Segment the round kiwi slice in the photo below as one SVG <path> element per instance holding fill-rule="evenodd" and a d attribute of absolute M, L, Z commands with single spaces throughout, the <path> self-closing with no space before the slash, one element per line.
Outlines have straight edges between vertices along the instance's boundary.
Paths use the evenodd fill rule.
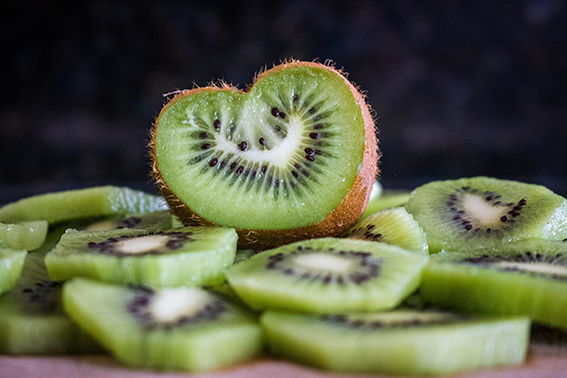
<path fill-rule="evenodd" d="M 118 229 L 150 229 L 163 230 L 173 228 L 173 218 L 169 210 L 162 210 L 143 214 L 129 215 L 119 215 L 110 217 L 106 217 L 102 219 L 90 222 L 77 228 L 78 230 L 85 231 L 108 231 Z"/>
<path fill-rule="evenodd" d="M 242 262 L 227 269 L 226 276 L 228 282 L 242 300 L 253 309 L 277 308 L 322 313 L 330 313 L 384 309 L 395 307 L 419 286 L 422 270 L 429 257 L 413 253 L 392 245 L 350 239 L 324 238 L 302 241 L 259 253 Z"/>
<path fill-rule="evenodd" d="M 370 241 L 382 242 L 388 244 L 400 246 L 405 249 L 425 254 L 428 254 L 428 246 L 425 233 L 413 218 L 403 207 L 386 209 L 371 215 L 365 219 L 361 220 L 346 233 L 345 237 Z"/>
<path fill-rule="evenodd" d="M 45 240 L 48 232 L 48 222 L 44 220 L 39 220 L 37 221 L 33 221 L 17 223 L 0 223 L 0 244 L 10 249 L 23 250 L 32 250 L 41 246 Z"/>
<path fill-rule="evenodd" d="M 484 249 L 459 253 L 455 252 L 433 255 L 424 273 L 420 292 L 424 301 L 437 305 L 455 309 L 460 311 L 477 312 L 496 314 L 512 314 L 529 315 L 535 322 L 567 329 L 567 242 L 543 240 L 529 239 L 510 243 L 498 248 Z"/>
<path fill-rule="evenodd" d="M 10 290 L 15 286 L 17 281 L 21 274 L 27 252 L 26 250 L 19 251 L 7 248 L 0 248 L 0 294 Z"/>
<path fill-rule="evenodd" d="M 145 213 L 164 209 L 165 205 L 161 197 L 124 187 L 107 186 L 48 193 L 30 197 L 8 204 L 0 208 L 0 222 L 20 222 L 38 220 L 46 220 L 51 224 L 76 219 L 129 213 L 134 214 Z"/>
<path fill-rule="evenodd" d="M 543 186 L 485 177 L 475 177 L 456 180 L 436 181 L 424 185 L 414 190 L 405 208 L 425 231 L 431 253 L 436 253 L 442 250 L 449 251 L 464 251 L 472 248 L 487 247 L 496 247 L 503 243 L 528 238 L 537 238 L 561 240 L 567 237 L 567 202 L 564 197 L 558 195 Z"/>
<path fill-rule="evenodd" d="M 473 317 L 444 312 L 400 309 L 392 312 L 353 313 L 336 315 L 309 315 L 268 311 L 261 316 L 261 323 L 269 350 L 273 353 L 315 367 L 337 372 L 406 375 L 420 375 L 451 373 L 486 366 L 521 363 L 525 358 L 528 346 L 530 322 L 528 317 Z"/>
<path fill-rule="evenodd" d="M 235 228 L 239 235 L 239 248 L 261 250 L 312 237 L 337 236 L 356 222 L 366 206 L 377 171 L 377 146 L 373 120 L 363 97 L 339 70 L 319 63 L 294 61 L 285 63 L 260 74 L 246 93 L 228 85 L 199 88 L 178 93 L 161 111 L 154 128 L 150 145 L 155 179 L 171 209 L 187 225 L 220 225 Z"/>
<path fill-rule="evenodd" d="M 111 285 L 82 278 L 75 278 L 64 285 L 63 298 L 65 310 L 76 323 L 96 340 L 117 359 L 131 365 L 171 370 L 203 371 L 217 369 L 261 354 L 262 348 L 261 331 L 255 316 L 244 309 L 230 303 L 221 297 L 199 288 L 171 288 L 159 290 L 139 289 Z"/>
<path fill-rule="evenodd" d="M 61 282 L 52 281 L 48 278 L 43 256 L 34 252 L 27 254 L 21 274 L 14 288 L 8 293 L 0 297 L 0 353 L 5 354 L 31 355 L 40 354 L 61 354 L 100 353 L 101 349 L 92 339 L 79 330 L 63 312 L 61 300 Z"/>
<path fill-rule="evenodd" d="M 66 280 L 76 276 L 91 277 L 105 282 L 122 283 L 133 283 L 153 287 L 211 285 L 224 281 L 224 268 L 232 265 L 235 257 L 237 235 L 233 229 L 218 227 L 187 227 L 176 229 L 158 231 L 152 230 L 122 229 L 107 231 L 96 231 L 90 232 L 70 230 L 63 234 L 57 246 L 46 255 L 46 264 L 51 280 Z"/>

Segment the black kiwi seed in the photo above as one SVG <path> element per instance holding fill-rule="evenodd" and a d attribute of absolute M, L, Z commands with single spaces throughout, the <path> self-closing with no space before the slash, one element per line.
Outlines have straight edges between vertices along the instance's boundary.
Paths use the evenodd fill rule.
<path fill-rule="evenodd" d="M 312 139 L 319 139 L 320 135 L 317 133 L 313 132 L 309 134 L 309 137 Z"/>
<path fill-rule="evenodd" d="M 280 113 L 278 108 L 275 107 L 271 109 L 271 114 L 275 117 L 279 117 Z"/>
<path fill-rule="evenodd" d="M 216 119 L 213 123 L 213 126 L 216 131 L 220 130 L 221 124 L 220 120 Z"/>
<path fill-rule="evenodd" d="M 216 166 L 216 165 L 218 161 L 218 160 L 216 157 L 214 158 L 209 162 L 209 166 L 212 167 Z"/>
<path fill-rule="evenodd" d="M 310 156 L 315 154 L 315 150 L 312 150 L 314 149 L 307 147 L 309 148 L 305 148 L 305 150 L 304 150 L 307 155 L 311 155 Z"/>
<path fill-rule="evenodd" d="M 204 150 L 206 150 L 210 148 L 211 146 L 211 144 L 207 143 L 205 143 L 201 145 L 201 149 Z"/>
<path fill-rule="evenodd" d="M 264 146 L 265 144 L 265 140 L 262 136 L 260 139 L 259 137 L 259 141 L 260 145 Z"/>
<path fill-rule="evenodd" d="M 275 125 L 274 128 L 276 132 L 280 132 L 281 131 L 281 127 L 279 125 Z"/>
<path fill-rule="evenodd" d="M 243 141 L 238 145 L 240 146 L 238 146 L 241 151 L 245 151 L 247 148 L 247 143 L 244 141 Z"/>
<path fill-rule="evenodd" d="M 230 170 L 233 170 L 237 165 L 236 161 L 235 163 L 234 161 L 230 166 Z"/>
<path fill-rule="evenodd" d="M 236 171 L 236 174 L 240 175 L 244 171 L 244 167 L 243 166 L 239 166 Z"/>

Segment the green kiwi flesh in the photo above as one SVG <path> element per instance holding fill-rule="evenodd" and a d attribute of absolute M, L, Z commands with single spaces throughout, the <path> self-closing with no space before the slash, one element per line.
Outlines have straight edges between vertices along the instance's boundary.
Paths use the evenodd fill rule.
<path fill-rule="evenodd" d="M 400 190 L 383 190 L 380 195 L 370 200 L 369 201 L 361 217 L 361 220 L 377 212 L 393 207 L 400 207 L 405 205 L 408 201 L 410 197 L 411 193 L 410 191 Z"/>
<path fill-rule="evenodd" d="M 169 211 L 170 210 L 161 210 L 140 214 L 124 214 L 113 216 L 91 221 L 77 228 L 78 230 L 85 231 L 108 231 L 118 229 L 150 229 L 163 230 L 173 228 L 173 217 Z"/>
<path fill-rule="evenodd" d="M 164 209 L 165 203 L 161 197 L 124 187 L 106 186 L 48 193 L 25 198 L 6 205 L 0 208 L 0 222 L 12 222 L 10 223 L 38 220 L 46 220 L 51 224 L 76 219 L 130 213 L 134 214 L 145 213 Z"/>
<path fill-rule="evenodd" d="M 240 263 L 228 268 L 226 272 L 226 279 L 239 297 L 250 307 L 257 310 L 274 308 L 322 313 L 336 313 L 348 311 L 362 311 L 392 308 L 396 306 L 419 286 L 422 270 L 429 256 L 413 253 L 391 245 L 352 239 L 324 238 L 304 241 L 261 252 Z"/>
<path fill-rule="evenodd" d="M 564 197 L 558 195 L 543 186 L 485 177 L 475 177 L 456 180 L 436 181 L 424 185 L 414 190 L 405 208 L 426 232 L 430 253 L 436 253 L 442 250 L 449 251 L 463 251 L 473 248 L 496 247 L 504 243 L 527 238 L 537 238 L 559 240 L 567 238 L 567 202 Z"/>
<path fill-rule="evenodd" d="M 309 315 L 271 311 L 265 311 L 260 319 L 269 349 L 273 354 L 329 371 L 347 373 L 414 375 L 445 374 L 488 366 L 521 363 L 525 358 L 528 346 L 530 322 L 528 317 L 469 317 L 445 312 L 405 310 L 386 312 L 351 313 L 342 315 Z"/>
<path fill-rule="evenodd" d="M 21 273 L 27 253 L 25 250 L 19 251 L 6 248 L 0 248 L 0 294 L 10 290 L 14 287 L 21 274 Z"/>
<path fill-rule="evenodd" d="M 386 243 L 392 245 L 396 245 L 402 248 L 424 254 L 428 255 L 428 246 L 425 233 L 413 218 L 402 206 L 395 208 L 389 208 L 373 214 L 361 220 L 346 233 L 345 237 L 356 239 Z"/>
<path fill-rule="evenodd" d="M 131 283 L 154 287 L 212 285 L 224 281 L 224 268 L 233 264 L 236 251 L 237 234 L 233 229 L 220 227 L 187 227 L 175 229 L 157 231 L 153 230 L 123 229 L 90 232 L 69 230 L 63 234 L 57 246 L 46 255 L 46 263 L 49 275 L 54 280 L 66 280 L 76 276 L 81 276 L 114 283 Z"/>
<path fill-rule="evenodd" d="M 365 121 L 358 102 L 344 78 L 327 68 L 306 65 L 289 67 L 273 73 L 259 80 L 245 93 L 232 88 L 204 90 L 180 98 L 162 111 L 156 125 L 155 152 L 161 178 L 184 204 L 201 217 L 215 224 L 242 229 L 291 229 L 309 226 L 322 221 L 341 203 L 353 185 L 361 169 L 365 150 Z"/>
<path fill-rule="evenodd" d="M 0 244 L 8 248 L 18 250 L 32 250 L 41 246 L 45 240 L 48 232 L 48 222 L 44 220 L 40 220 L 38 221 L 33 221 L 17 223 L 0 223 Z"/>
<path fill-rule="evenodd" d="M 474 251 L 446 253 L 432 256 L 430 262 L 424 272 L 420 292 L 424 301 L 439 306 L 450 308 L 458 311 L 513 315 L 528 315 L 536 322 L 551 326 L 567 329 L 567 242 L 543 240 L 522 240 L 494 249 L 483 249 Z"/>
<path fill-rule="evenodd" d="M 31 252 L 26 257 L 23 270 L 21 275 L 12 291 L 0 297 L 0 353 L 18 355 L 59 354 L 100 353 L 101 349 L 95 342 L 78 329 L 64 313 L 62 309 L 61 296 L 61 283 L 49 280 L 44 264 L 42 255 Z"/>
<path fill-rule="evenodd" d="M 209 292 L 199 288 L 174 288 L 158 290 L 137 289 L 107 284 L 82 278 L 75 278 L 64 285 L 63 298 L 65 310 L 76 323 L 96 340 L 118 360 L 129 365 L 168 370 L 182 370 L 196 372 L 216 369 L 255 357 L 262 352 L 262 342 L 261 331 L 255 316 L 243 309 L 236 306 Z"/>

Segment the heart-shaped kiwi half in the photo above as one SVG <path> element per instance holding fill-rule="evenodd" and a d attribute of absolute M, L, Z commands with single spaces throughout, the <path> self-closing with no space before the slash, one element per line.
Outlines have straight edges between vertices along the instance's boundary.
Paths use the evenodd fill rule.
<path fill-rule="evenodd" d="M 288 61 L 259 74 L 247 90 L 243 91 L 225 83 L 178 92 L 162 109 L 152 129 L 150 147 L 154 179 L 173 212 L 186 225 L 219 225 L 235 228 L 239 236 L 239 248 L 261 250 L 306 239 L 340 235 L 359 219 L 366 205 L 377 174 L 378 150 L 374 122 L 364 97 L 342 72 L 329 65 L 316 62 Z"/>

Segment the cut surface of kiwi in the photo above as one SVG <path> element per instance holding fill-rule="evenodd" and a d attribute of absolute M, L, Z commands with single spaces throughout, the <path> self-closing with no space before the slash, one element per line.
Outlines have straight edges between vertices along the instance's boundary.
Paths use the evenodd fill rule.
<path fill-rule="evenodd" d="M 122 283 L 133 283 L 153 287 L 211 285 L 224 281 L 224 268 L 232 265 L 235 257 L 237 236 L 233 229 L 218 227 L 186 227 L 176 229 L 157 231 L 152 230 L 124 229 L 91 232 L 68 230 L 61 238 L 57 246 L 46 255 L 46 263 L 50 278 L 57 280 L 66 280 L 76 276 L 89 277 L 107 282 Z"/>
<path fill-rule="evenodd" d="M 350 239 L 324 238 L 304 241 L 295 243 L 259 253 L 242 262 L 227 269 L 226 276 L 228 282 L 242 300 L 254 310 L 274 308 L 322 313 L 335 313 L 349 311 L 360 311 L 392 308 L 396 306 L 419 286 L 422 270 L 429 256 L 413 253 L 392 245 Z"/>
<path fill-rule="evenodd" d="M 25 198 L 6 205 L 0 208 L 0 222 L 19 222 L 39 220 L 47 220 L 50 224 L 82 218 L 130 213 L 134 214 L 150 212 L 164 209 L 163 198 L 125 187 L 103 186 L 90 188 L 48 193 Z"/>
<path fill-rule="evenodd" d="M 0 353 L 18 355 L 59 354 L 100 353 L 101 349 L 92 339 L 79 330 L 63 312 L 61 300 L 61 283 L 49 280 L 45 267 L 42 255 L 31 252 L 27 254 L 22 272 L 14 288 L 8 293 L 0 296 Z"/>
<path fill-rule="evenodd" d="M 48 221 L 43 220 L 18 223 L 0 223 L 0 244 L 10 249 L 23 250 L 32 250 L 41 246 L 46 238 L 48 230 Z"/>
<path fill-rule="evenodd" d="M 117 229 L 150 229 L 163 230 L 173 228 L 173 218 L 169 210 L 160 210 L 147 213 L 118 215 L 96 220 L 85 224 L 79 227 L 78 230 L 85 231 L 109 231 Z"/>
<path fill-rule="evenodd" d="M 507 244 L 497 249 L 485 249 L 460 253 L 455 252 L 433 255 L 424 272 L 422 284 L 419 291 L 424 301 L 437 306 L 442 306 L 460 311 L 496 314 L 510 314 L 529 315 L 535 322 L 567 329 L 567 242 L 543 240 L 524 240 Z"/>
<path fill-rule="evenodd" d="M 75 278 L 64 285 L 63 294 L 65 310 L 80 327 L 94 338 L 119 361 L 132 365 L 168 370 L 206 371 L 215 369 L 257 356 L 262 352 L 261 330 L 254 315 L 205 290 L 198 288 L 172 288 L 159 290 L 137 289 L 107 284 L 81 278 Z"/>
<path fill-rule="evenodd" d="M 473 317 L 437 311 L 396 310 L 391 312 L 352 313 L 336 315 L 309 315 L 271 311 L 264 312 L 261 321 L 269 350 L 276 355 L 319 368 L 336 372 L 406 375 L 421 375 L 449 373 L 487 366 L 521 363 L 525 357 L 528 346 L 530 322 L 528 317 Z"/>
<path fill-rule="evenodd" d="M 0 247 L 0 294 L 10 290 L 14 287 L 21 274 L 21 273 L 27 253 L 25 250 L 20 251 L 7 248 Z"/>
<path fill-rule="evenodd" d="M 361 220 L 346 233 L 345 237 L 362 240 L 380 242 L 392 245 L 396 245 L 402 248 L 424 254 L 428 254 L 428 246 L 425 233 L 409 213 L 402 207 L 386 209 L 373 214 Z"/>
<path fill-rule="evenodd" d="M 409 200 L 405 207 L 426 233 L 429 245 L 430 253 L 436 253 L 442 250 L 451 251 L 463 251 L 471 248 L 494 247 L 512 241 L 529 238 L 537 238 L 559 240 L 567 238 L 567 202 L 564 197 L 558 195 L 543 186 L 485 177 L 474 177 L 455 180 L 437 181 L 426 184 L 413 191 Z"/>
<path fill-rule="evenodd" d="M 162 110 L 155 125 L 151 144 L 155 178 L 171 208 L 186 225 L 213 224 L 236 228 L 241 237 L 239 243 L 243 248 L 264 249 L 266 245 L 279 245 L 304 238 L 337 235 L 358 220 L 368 200 L 377 169 L 376 141 L 373 122 L 363 98 L 341 73 L 331 67 L 317 63 L 289 62 L 262 73 L 246 93 L 229 86 L 200 88 L 179 93 Z"/>

